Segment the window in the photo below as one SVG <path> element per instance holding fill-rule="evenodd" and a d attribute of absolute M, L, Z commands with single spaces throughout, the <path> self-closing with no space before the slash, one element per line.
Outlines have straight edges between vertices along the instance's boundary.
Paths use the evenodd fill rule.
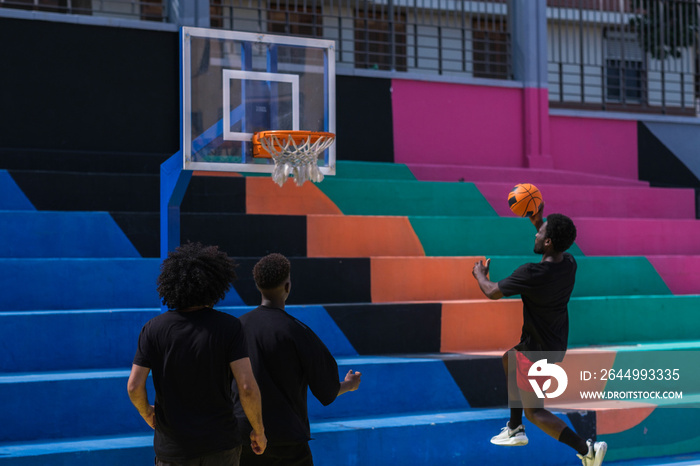
<path fill-rule="evenodd" d="M 269 33 L 277 34 L 323 38 L 322 23 L 322 13 L 321 8 L 306 4 L 307 2 L 296 4 L 296 2 L 288 2 L 284 0 L 272 0 L 269 4 L 267 12 L 268 16 L 267 28 Z"/>
<path fill-rule="evenodd" d="M 386 12 L 379 10 L 358 10 L 355 15 L 354 28 L 355 50 L 355 67 L 369 69 L 407 71 L 406 24 L 405 14 L 396 14 L 391 19 Z"/>
<path fill-rule="evenodd" d="M 491 19 L 475 18 L 472 22 L 472 49 L 473 71 L 474 77 L 498 79 L 509 79 L 510 75 L 509 66 L 509 35 L 507 31 L 507 26 L 504 20 L 495 20 Z"/>
<path fill-rule="evenodd" d="M 635 103 L 641 103 L 646 101 L 646 78 L 645 55 L 640 45 L 636 34 L 629 32 L 607 30 L 605 49 L 606 53 L 605 66 L 605 90 L 606 100 L 610 102 Z"/>

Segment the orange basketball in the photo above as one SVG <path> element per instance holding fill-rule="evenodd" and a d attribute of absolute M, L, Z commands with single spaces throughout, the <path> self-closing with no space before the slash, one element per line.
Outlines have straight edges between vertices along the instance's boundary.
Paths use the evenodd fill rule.
<path fill-rule="evenodd" d="M 538 212 L 542 203 L 542 197 L 540 192 L 536 186 L 527 183 L 523 183 L 515 186 L 510 192 L 508 196 L 508 204 L 512 212 L 518 216 L 523 217 L 530 217 Z"/>

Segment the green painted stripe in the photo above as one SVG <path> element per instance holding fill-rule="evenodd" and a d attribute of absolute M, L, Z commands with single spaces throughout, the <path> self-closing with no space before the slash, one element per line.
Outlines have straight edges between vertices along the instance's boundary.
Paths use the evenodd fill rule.
<path fill-rule="evenodd" d="M 415 176 L 405 164 L 401 164 L 377 162 L 347 161 L 337 161 L 336 166 L 336 178 L 353 179 L 372 179 L 395 180 L 416 180 Z"/>
<path fill-rule="evenodd" d="M 497 214 L 472 183 L 452 183 L 397 180 L 359 180 L 327 177 L 318 187 L 347 215 L 389 215 L 412 216 L 430 215 L 445 216 L 492 216 L 496 218 Z"/>
<path fill-rule="evenodd" d="M 685 453 L 697 452 L 700 444 L 700 435 L 697 429 L 692 428 L 697 417 L 697 409 L 656 409 L 642 423 L 628 430 L 614 434 L 603 435 L 599 439 L 607 442 L 609 448 L 605 459 L 610 461 L 650 457 L 670 456 Z M 698 407 L 690 405 L 683 408 Z"/>
<path fill-rule="evenodd" d="M 653 295 L 668 295 L 672 294 L 668 287 L 647 258 L 639 256 L 622 256 L 618 257 L 606 256 L 575 256 L 578 267 L 575 287 L 572 296 L 576 297 L 595 296 L 627 296 L 648 294 Z M 516 268 L 525 263 L 539 261 L 539 256 L 532 254 L 528 256 L 491 256 L 490 276 L 492 280 L 497 281 L 511 274 Z"/>
<path fill-rule="evenodd" d="M 483 255 L 488 257 L 493 256 L 522 255 L 532 251 L 534 246 L 535 230 L 530 221 L 524 218 L 494 217 L 422 217 L 412 216 L 410 221 L 425 250 L 426 256 L 466 256 Z M 584 256 L 575 244 L 569 251 L 576 256 Z"/>
<path fill-rule="evenodd" d="M 686 340 L 697 340 L 700 326 L 700 295 L 665 295 L 659 296 L 650 295 L 646 296 L 590 297 L 571 298 L 569 305 L 570 327 L 569 343 L 571 347 L 624 344 Z"/>

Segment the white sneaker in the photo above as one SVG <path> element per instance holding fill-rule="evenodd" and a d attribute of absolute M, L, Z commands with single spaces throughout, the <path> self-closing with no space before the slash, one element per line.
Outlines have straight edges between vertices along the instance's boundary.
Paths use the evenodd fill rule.
<path fill-rule="evenodd" d="M 491 438 L 490 442 L 493 444 L 503 446 L 523 446 L 528 444 L 528 439 L 525 433 L 525 429 L 522 424 L 514 429 L 509 428 L 508 423 L 503 429 L 502 427 L 501 433 Z"/>
<path fill-rule="evenodd" d="M 607 451 L 607 446 L 606 442 L 596 442 L 594 443 L 589 439 L 587 443 L 589 449 L 588 454 L 584 456 L 577 453 L 577 457 L 582 460 L 582 466 L 601 466 L 604 458 Z"/>

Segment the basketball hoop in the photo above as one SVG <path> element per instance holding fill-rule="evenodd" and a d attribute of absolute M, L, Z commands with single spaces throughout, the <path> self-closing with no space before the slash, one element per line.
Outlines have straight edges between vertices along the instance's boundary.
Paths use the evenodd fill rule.
<path fill-rule="evenodd" d="M 285 183 L 288 177 L 293 175 L 297 185 L 301 186 L 305 181 L 310 180 L 316 183 L 322 181 L 324 177 L 318 167 L 318 156 L 335 142 L 335 134 L 327 132 L 301 131 L 264 131 L 253 134 L 253 157 L 272 158 L 275 165 L 272 174 L 273 181 L 281 186 Z"/>

